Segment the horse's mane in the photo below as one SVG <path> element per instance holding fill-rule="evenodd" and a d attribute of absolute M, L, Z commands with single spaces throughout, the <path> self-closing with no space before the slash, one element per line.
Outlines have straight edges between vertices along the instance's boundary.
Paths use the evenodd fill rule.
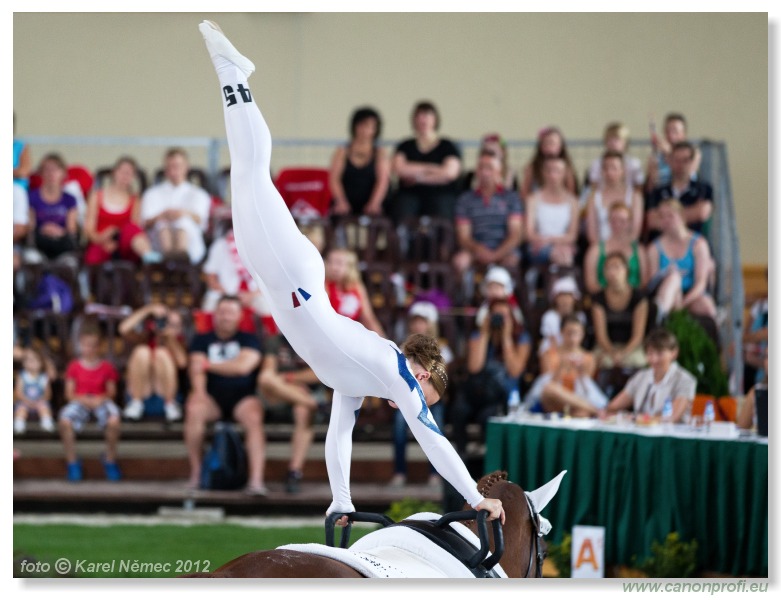
<path fill-rule="evenodd" d="M 488 496 L 493 486 L 500 481 L 508 481 L 506 471 L 495 471 L 482 477 L 478 483 L 478 490 L 484 498 Z"/>

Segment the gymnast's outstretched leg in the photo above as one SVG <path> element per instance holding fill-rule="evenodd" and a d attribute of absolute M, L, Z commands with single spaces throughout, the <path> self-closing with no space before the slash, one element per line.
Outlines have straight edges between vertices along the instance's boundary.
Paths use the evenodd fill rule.
<path fill-rule="evenodd" d="M 271 180 L 270 165 L 272 142 L 269 129 L 251 93 L 247 79 L 254 70 L 254 65 L 237 51 L 217 27 L 207 20 L 199 25 L 220 82 L 228 143 L 231 160 L 231 184 L 234 233 L 240 257 L 250 272 L 262 281 L 262 286 L 271 292 L 269 300 L 290 299 L 290 291 L 301 287 L 315 289 L 324 285 L 324 268 L 322 258 L 316 248 L 300 232 L 288 209 Z"/>

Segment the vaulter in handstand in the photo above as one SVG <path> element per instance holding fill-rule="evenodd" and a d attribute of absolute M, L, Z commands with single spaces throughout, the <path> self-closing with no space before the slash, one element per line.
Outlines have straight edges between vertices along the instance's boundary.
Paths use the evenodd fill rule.
<path fill-rule="evenodd" d="M 317 249 L 299 230 L 285 203 L 271 180 L 270 165 L 272 142 L 268 127 L 253 98 L 247 80 L 254 69 L 253 63 L 238 52 L 215 24 L 205 20 L 199 27 L 219 78 L 231 164 L 232 215 L 238 254 L 269 302 L 274 320 L 293 348 L 312 369 L 323 383 L 334 390 L 330 422 L 326 438 L 326 463 L 334 500 L 325 513 L 354 513 L 349 484 L 352 432 L 363 398 L 368 395 L 388 399 L 398 408 L 433 466 L 465 499 L 473 508 L 489 511 L 489 519 L 505 519 L 501 501 L 482 497 L 462 461 L 433 418 L 429 406 L 439 401 L 447 385 L 445 366 L 435 339 L 417 334 L 408 338 L 400 350 L 395 344 L 334 311 L 325 290 L 323 260 Z"/>

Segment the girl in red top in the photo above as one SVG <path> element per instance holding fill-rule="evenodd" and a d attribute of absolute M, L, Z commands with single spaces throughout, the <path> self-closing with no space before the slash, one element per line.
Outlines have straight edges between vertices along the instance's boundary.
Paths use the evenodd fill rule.
<path fill-rule="evenodd" d="M 140 226 L 140 203 L 132 188 L 137 169 L 134 159 L 127 157 L 120 157 L 113 167 L 109 184 L 102 188 L 94 191 L 89 196 L 85 221 L 85 232 L 89 241 L 85 254 L 85 263 L 91 265 L 103 263 L 114 258 L 135 261 L 142 260 L 149 263 L 161 261 L 161 255 L 153 250 L 149 238 Z"/>
<path fill-rule="evenodd" d="M 108 361 L 102 358 L 100 353 L 101 335 L 97 325 L 84 324 L 78 338 L 79 358 L 70 362 L 65 373 L 65 397 L 67 404 L 63 407 L 58 416 L 60 436 L 63 443 L 67 467 L 67 480 L 78 481 L 82 479 L 81 463 L 76 454 L 75 436 L 90 419 L 90 415 L 94 415 L 99 425 L 105 432 L 106 450 L 102 460 L 107 479 L 117 481 L 121 476 L 116 460 L 116 452 L 120 434 L 120 412 L 114 401 L 117 390 L 118 375 L 114 366 Z"/>
<path fill-rule="evenodd" d="M 383 328 L 375 314 L 359 272 L 357 256 L 353 251 L 343 248 L 333 248 L 327 254 L 325 260 L 325 281 L 326 291 L 332 306 L 336 312 L 362 324 L 368 329 L 374 331 L 380 335 L 385 336 Z"/>

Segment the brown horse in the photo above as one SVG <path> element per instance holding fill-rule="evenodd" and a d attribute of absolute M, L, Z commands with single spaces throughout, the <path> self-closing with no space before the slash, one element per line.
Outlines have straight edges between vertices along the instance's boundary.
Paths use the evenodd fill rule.
<path fill-rule="evenodd" d="M 509 578 L 541 577 L 542 561 L 545 545 L 539 533 L 539 521 L 536 513 L 541 510 L 550 498 L 527 502 L 527 496 L 519 486 L 507 480 L 505 472 L 497 471 L 481 478 L 477 488 L 484 497 L 500 499 L 505 510 L 506 519 L 503 528 L 505 550 L 499 563 Z M 358 578 L 363 577 L 358 571 L 331 558 L 285 549 L 249 552 L 218 568 L 214 572 L 193 574 L 186 577 L 267 578 Z M 490 550 L 494 551 L 493 530 L 489 527 Z M 472 521 L 466 523 L 476 533 L 476 523 Z"/>

